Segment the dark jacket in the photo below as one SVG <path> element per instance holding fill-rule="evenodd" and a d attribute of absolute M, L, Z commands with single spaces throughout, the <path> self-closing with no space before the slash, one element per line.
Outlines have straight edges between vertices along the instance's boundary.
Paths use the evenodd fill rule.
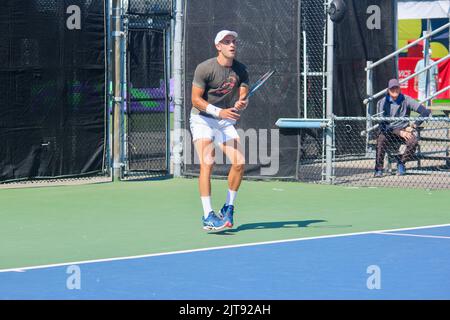
<path fill-rule="evenodd" d="M 388 94 L 380 100 L 377 104 L 377 114 L 379 114 L 383 117 L 410 117 L 411 110 L 412 110 L 420 114 L 420 117 L 427 117 L 431 115 L 431 111 L 420 104 L 416 100 L 409 96 L 401 94 L 399 96 L 394 102 Z M 380 128 L 382 132 L 389 132 L 395 129 L 404 129 L 409 125 L 409 121 L 384 121 L 380 123 Z M 416 126 L 420 125 L 423 121 L 416 121 Z"/>

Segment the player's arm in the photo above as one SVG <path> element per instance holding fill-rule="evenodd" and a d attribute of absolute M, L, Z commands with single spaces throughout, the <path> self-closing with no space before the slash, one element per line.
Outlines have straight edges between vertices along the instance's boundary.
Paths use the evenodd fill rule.
<path fill-rule="evenodd" d="M 414 111 L 418 113 L 419 113 L 420 117 L 423 118 L 430 117 L 431 115 L 431 110 L 427 108 L 423 105 L 418 103 L 416 100 L 408 98 L 408 106 Z M 408 131 L 412 131 L 421 125 L 423 121 L 416 121 L 408 128 Z"/>
<path fill-rule="evenodd" d="M 247 70 L 245 70 L 242 76 L 242 81 L 239 88 L 239 100 L 235 103 L 234 108 L 238 110 L 244 110 L 248 105 L 249 82 L 249 76 Z"/>
<path fill-rule="evenodd" d="M 238 120 L 240 116 L 232 109 L 225 109 L 219 108 L 209 103 L 203 99 L 204 89 L 193 85 L 192 88 L 192 93 L 191 98 L 193 107 L 194 107 L 201 111 L 212 115 L 217 118 L 225 119 Z"/>
<path fill-rule="evenodd" d="M 207 110 L 209 104 L 203 97 L 208 80 L 209 76 L 209 71 L 207 67 L 202 63 L 197 66 L 195 70 L 192 85 L 192 92 L 191 96 L 192 106 L 203 112 L 211 112 L 214 116 L 218 117 L 220 111 L 216 108 L 211 108 L 211 107 Z"/>
<path fill-rule="evenodd" d="M 191 98 L 192 102 L 192 106 L 196 108 L 201 111 L 206 112 L 206 109 L 209 103 L 205 100 L 202 98 L 204 93 L 205 88 L 196 87 L 198 86 L 193 85 L 192 88 L 192 93 Z"/>
<path fill-rule="evenodd" d="M 246 96 L 247 97 L 249 92 L 249 88 L 248 85 L 244 85 L 240 87 L 239 91 L 239 95 L 240 99 L 238 100 L 246 100 Z"/>
<path fill-rule="evenodd" d="M 247 96 L 248 96 L 249 89 L 247 85 L 244 85 L 239 88 L 239 100 L 235 103 L 234 108 L 236 108 L 238 110 L 244 110 L 248 105 L 248 100 Z"/>

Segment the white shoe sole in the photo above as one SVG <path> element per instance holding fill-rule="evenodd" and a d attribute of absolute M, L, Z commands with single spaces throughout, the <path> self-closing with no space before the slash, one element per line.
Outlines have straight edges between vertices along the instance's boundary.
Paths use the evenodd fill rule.
<path fill-rule="evenodd" d="M 205 226 L 204 225 L 203 230 L 208 231 L 220 231 L 225 229 L 226 227 L 227 226 L 219 227 L 209 227 Z"/>
<path fill-rule="evenodd" d="M 228 223 L 227 223 L 220 227 L 203 226 L 203 230 L 208 231 L 220 231 L 226 229 L 227 227 L 231 228 L 229 221 Z"/>

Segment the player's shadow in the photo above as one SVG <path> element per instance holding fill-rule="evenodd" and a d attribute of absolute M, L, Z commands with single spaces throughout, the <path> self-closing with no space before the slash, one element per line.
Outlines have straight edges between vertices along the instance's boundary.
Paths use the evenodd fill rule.
<path fill-rule="evenodd" d="M 263 222 L 244 224 L 240 225 L 236 228 L 232 229 L 228 229 L 221 231 L 213 233 L 219 235 L 229 235 L 248 230 L 256 230 L 279 229 L 284 228 L 282 229 L 297 228 L 304 228 L 308 227 L 312 224 L 318 223 L 327 222 L 327 220 L 305 220 L 301 221 L 290 221 L 268 222 Z"/>

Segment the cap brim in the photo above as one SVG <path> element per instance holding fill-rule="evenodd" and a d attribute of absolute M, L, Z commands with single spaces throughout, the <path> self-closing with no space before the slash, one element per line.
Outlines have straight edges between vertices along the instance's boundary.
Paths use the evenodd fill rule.
<path fill-rule="evenodd" d="M 218 39 L 216 39 L 215 43 L 217 44 L 221 41 L 227 36 L 230 35 L 236 38 L 238 38 L 238 34 L 237 33 L 233 31 L 228 31 L 230 32 L 225 33 Z"/>

